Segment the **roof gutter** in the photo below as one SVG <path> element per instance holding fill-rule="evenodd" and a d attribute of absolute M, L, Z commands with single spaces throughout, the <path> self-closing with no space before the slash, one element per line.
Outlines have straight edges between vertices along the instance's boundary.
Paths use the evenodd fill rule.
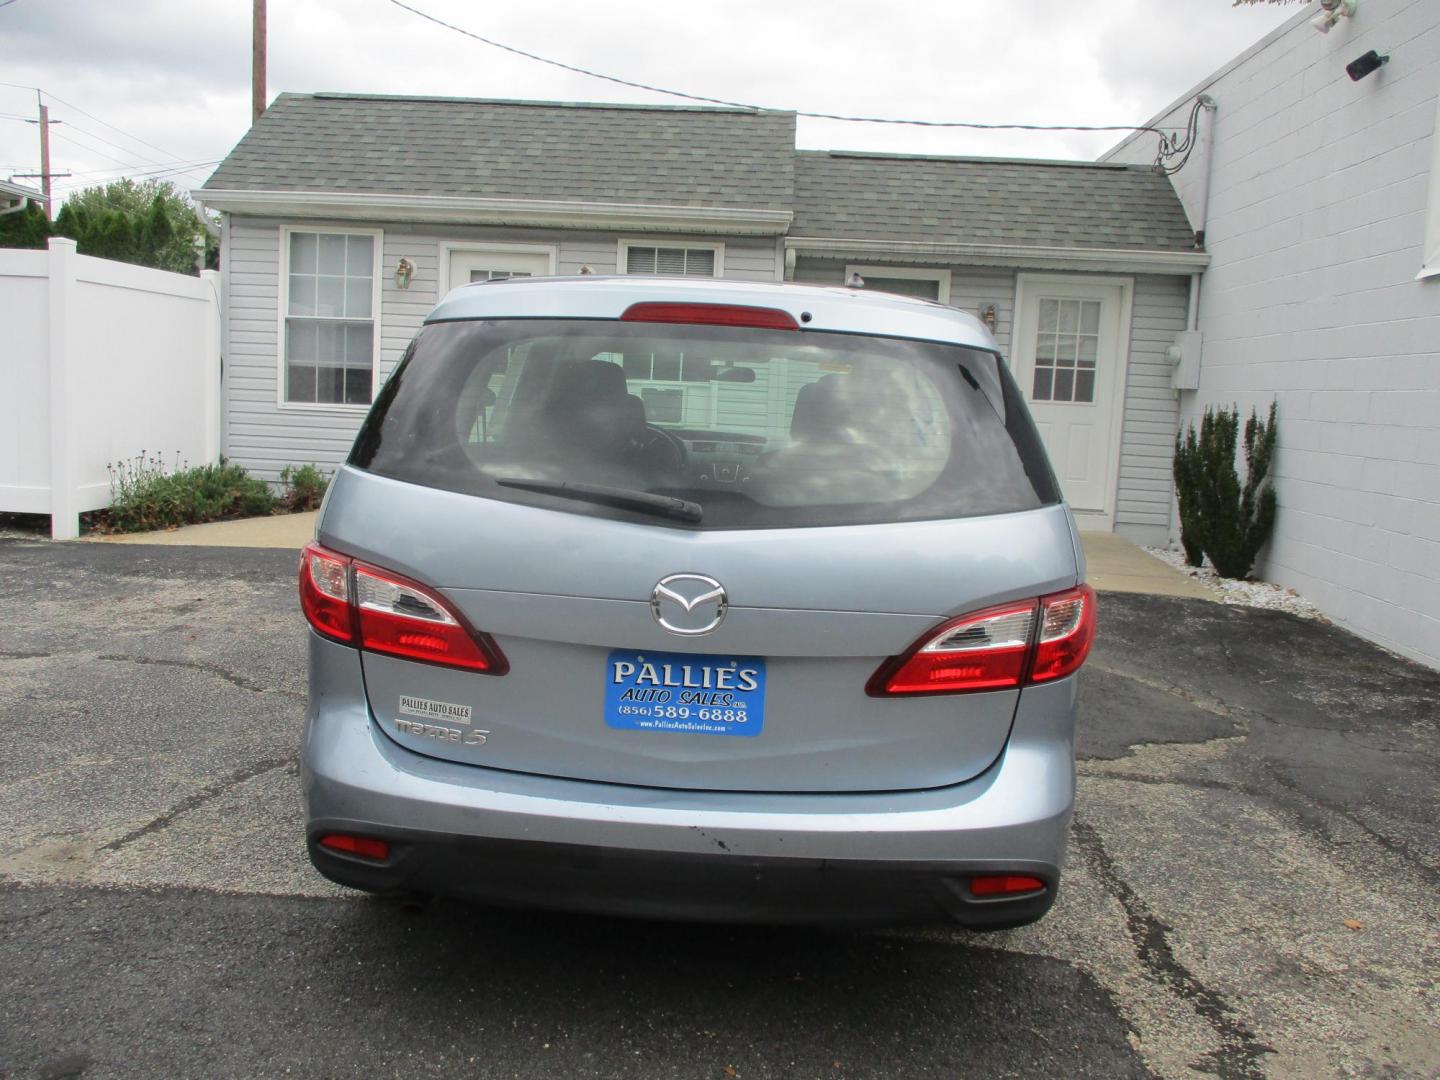
<path fill-rule="evenodd" d="M 777 236 L 786 232 L 794 215 L 788 211 L 757 209 L 597 202 L 501 199 L 461 196 L 426 196 L 391 194 L 198 188 L 190 193 L 195 200 L 210 209 L 237 214 L 337 220 L 431 222 L 580 228 L 589 227 L 628 230 Z"/>
<path fill-rule="evenodd" d="M 43 199 L 42 193 L 8 181 L 0 181 L 0 216 L 21 211 L 31 202 L 40 203 Z"/>
<path fill-rule="evenodd" d="M 1026 245 L 921 242 L 817 237 L 786 237 L 787 262 L 791 254 L 830 259 L 857 258 L 908 265 L 951 265 L 960 264 L 1099 272 L 1191 274 L 1203 270 L 1211 261 L 1208 252 L 1181 250 L 1091 248 Z"/>

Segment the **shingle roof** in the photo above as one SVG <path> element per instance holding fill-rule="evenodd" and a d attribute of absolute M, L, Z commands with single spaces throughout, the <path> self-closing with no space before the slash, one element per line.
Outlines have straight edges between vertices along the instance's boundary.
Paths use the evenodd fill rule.
<path fill-rule="evenodd" d="M 788 208 L 793 195 L 795 117 L 793 113 L 681 107 L 625 106 L 359 95 L 281 94 L 209 179 L 206 188 L 469 196 L 736 208 Z"/>
<path fill-rule="evenodd" d="M 794 211 L 790 237 L 943 244 L 970 244 L 1192 252 L 1194 235 L 1169 179 L 1141 166 L 1013 159 L 949 158 L 836 151 L 795 151 L 795 113 L 736 109 L 330 94 L 281 94 L 218 168 L 205 189 L 437 196 Z"/>
<path fill-rule="evenodd" d="M 793 236 L 945 243 L 1007 244 L 1058 247 L 1194 251 L 1194 235 L 1169 179 L 1144 167 L 1082 163 L 802 151 L 797 153 Z"/>

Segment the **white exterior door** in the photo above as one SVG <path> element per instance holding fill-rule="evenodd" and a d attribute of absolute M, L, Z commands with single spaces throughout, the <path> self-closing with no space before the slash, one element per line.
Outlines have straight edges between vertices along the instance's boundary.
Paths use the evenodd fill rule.
<path fill-rule="evenodd" d="M 1114 522 L 1125 377 L 1131 285 L 1128 280 L 1075 278 L 1020 274 L 1017 289 L 1017 319 L 1012 353 L 1015 377 L 1026 397 L 1064 493 L 1082 529 L 1111 530 Z"/>
<path fill-rule="evenodd" d="M 449 246 L 446 264 L 449 278 L 444 284 L 446 288 L 453 288 L 473 282 L 514 277 L 551 275 L 555 272 L 555 252 L 553 248 L 539 246 L 498 245 L 494 246 Z"/>

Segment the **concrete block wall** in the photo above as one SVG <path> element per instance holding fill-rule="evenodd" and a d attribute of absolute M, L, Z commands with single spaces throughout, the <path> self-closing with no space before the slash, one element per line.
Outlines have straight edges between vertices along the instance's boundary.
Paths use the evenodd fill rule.
<path fill-rule="evenodd" d="M 1406 656 L 1440 667 L 1440 277 L 1416 278 L 1424 263 L 1427 215 L 1437 215 L 1430 177 L 1440 158 L 1440 4 L 1429 0 L 1366 0 L 1327 36 L 1310 27 L 1311 7 L 1197 89 L 1217 99 L 1206 236 L 1212 262 L 1202 281 L 1199 324 L 1204 338 L 1199 391 L 1181 394 L 1182 420 L 1195 420 L 1207 406 L 1237 403 L 1246 411 L 1279 402 L 1280 436 L 1275 478 L 1281 508 L 1275 536 L 1258 570 L 1263 576 L 1299 591 L 1339 623 Z M 1174 180 L 1194 224 L 1200 221 L 1198 156 Z M 1371 48 L 1390 56 L 1388 65 L 1358 83 L 1347 78 L 1344 66 Z M 1106 155 L 1110 160 L 1149 161 L 1155 136 L 1137 135 Z M 1190 94 L 1158 119 L 1159 126 L 1179 126 L 1189 109 Z"/>

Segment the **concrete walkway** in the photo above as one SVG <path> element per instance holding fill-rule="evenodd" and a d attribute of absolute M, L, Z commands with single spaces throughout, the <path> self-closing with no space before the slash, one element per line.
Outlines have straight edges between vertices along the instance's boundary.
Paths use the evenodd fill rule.
<path fill-rule="evenodd" d="M 1113 533 L 1085 532 L 1081 536 L 1087 563 L 1088 580 L 1097 590 L 1180 597 L 1215 601 L 1216 597 L 1194 580 L 1147 553 L 1132 543 Z"/>
<path fill-rule="evenodd" d="M 1213 596 L 1200 585 L 1119 536 L 1108 533 L 1082 533 L 1082 540 L 1088 564 L 1088 580 L 1098 590 L 1213 600 Z M 314 536 L 315 512 L 204 524 L 164 531 L 89 538 L 102 543 L 298 549 Z"/>
<path fill-rule="evenodd" d="M 283 548 L 298 549 L 313 538 L 317 511 L 208 523 L 152 532 L 86 537 L 87 540 L 105 543 L 216 547 Z"/>

